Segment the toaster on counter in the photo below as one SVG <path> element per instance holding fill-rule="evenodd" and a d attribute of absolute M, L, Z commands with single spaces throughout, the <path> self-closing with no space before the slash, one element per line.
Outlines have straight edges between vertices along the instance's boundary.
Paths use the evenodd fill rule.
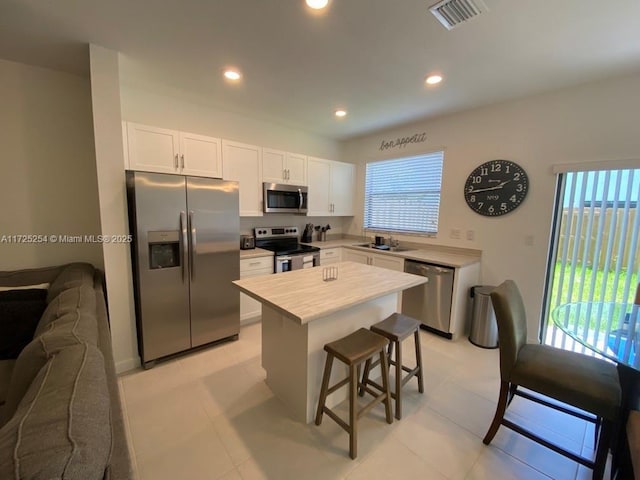
<path fill-rule="evenodd" d="M 255 247 L 255 237 L 248 235 L 242 235 L 240 238 L 240 248 L 243 250 L 254 249 Z"/>

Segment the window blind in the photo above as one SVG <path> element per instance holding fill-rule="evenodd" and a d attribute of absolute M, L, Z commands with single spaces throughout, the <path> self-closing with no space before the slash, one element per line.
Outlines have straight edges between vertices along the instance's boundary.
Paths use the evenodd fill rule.
<path fill-rule="evenodd" d="M 367 163 L 366 171 L 365 190 L 364 229 L 404 233 L 437 234 L 440 201 L 443 158 L 443 151 L 422 155 Z"/>

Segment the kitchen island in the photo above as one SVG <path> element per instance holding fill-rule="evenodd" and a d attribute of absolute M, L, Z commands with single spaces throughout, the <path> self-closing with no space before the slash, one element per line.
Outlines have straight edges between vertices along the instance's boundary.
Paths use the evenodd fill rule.
<path fill-rule="evenodd" d="M 323 281 L 323 267 L 299 270 L 265 277 L 249 278 L 233 282 L 241 291 L 262 303 L 262 365 L 266 372 L 266 382 L 275 394 L 289 407 L 293 418 L 309 424 L 313 419 L 318 400 L 325 357 L 323 346 L 362 327 L 366 328 L 396 312 L 398 292 L 424 283 L 428 280 L 423 277 L 352 262 L 342 262 L 331 266 L 337 268 L 337 280 Z M 346 398 L 346 389 L 342 388 L 327 398 L 327 406 L 333 406 Z M 331 384 L 346 376 L 347 370 L 337 361 L 333 369 Z"/>

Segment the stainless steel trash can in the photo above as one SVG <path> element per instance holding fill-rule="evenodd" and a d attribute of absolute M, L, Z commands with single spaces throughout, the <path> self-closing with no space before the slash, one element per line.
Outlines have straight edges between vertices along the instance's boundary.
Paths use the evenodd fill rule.
<path fill-rule="evenodd" d="M 490 293 L 496 287 L 492 286 L 484 286 L 481 285 L 470 288 L 470 295 L 473 300 L 471 327 L 469 341 L 475 345 L 484 348 L 492 349 L 498 347 L 498 332 L 497 323 L 491 300 Z"/>

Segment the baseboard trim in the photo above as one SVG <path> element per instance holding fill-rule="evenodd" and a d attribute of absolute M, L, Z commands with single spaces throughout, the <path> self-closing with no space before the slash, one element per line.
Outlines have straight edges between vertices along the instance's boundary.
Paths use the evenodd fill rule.
<path fill-rule="evenodd" d="M 119 374 L 141 367 L 141 361 L 139 356 L 137 356 L 132 358 L 126 359 L 115 363 L 115 369 L 117 374 Z"/>

